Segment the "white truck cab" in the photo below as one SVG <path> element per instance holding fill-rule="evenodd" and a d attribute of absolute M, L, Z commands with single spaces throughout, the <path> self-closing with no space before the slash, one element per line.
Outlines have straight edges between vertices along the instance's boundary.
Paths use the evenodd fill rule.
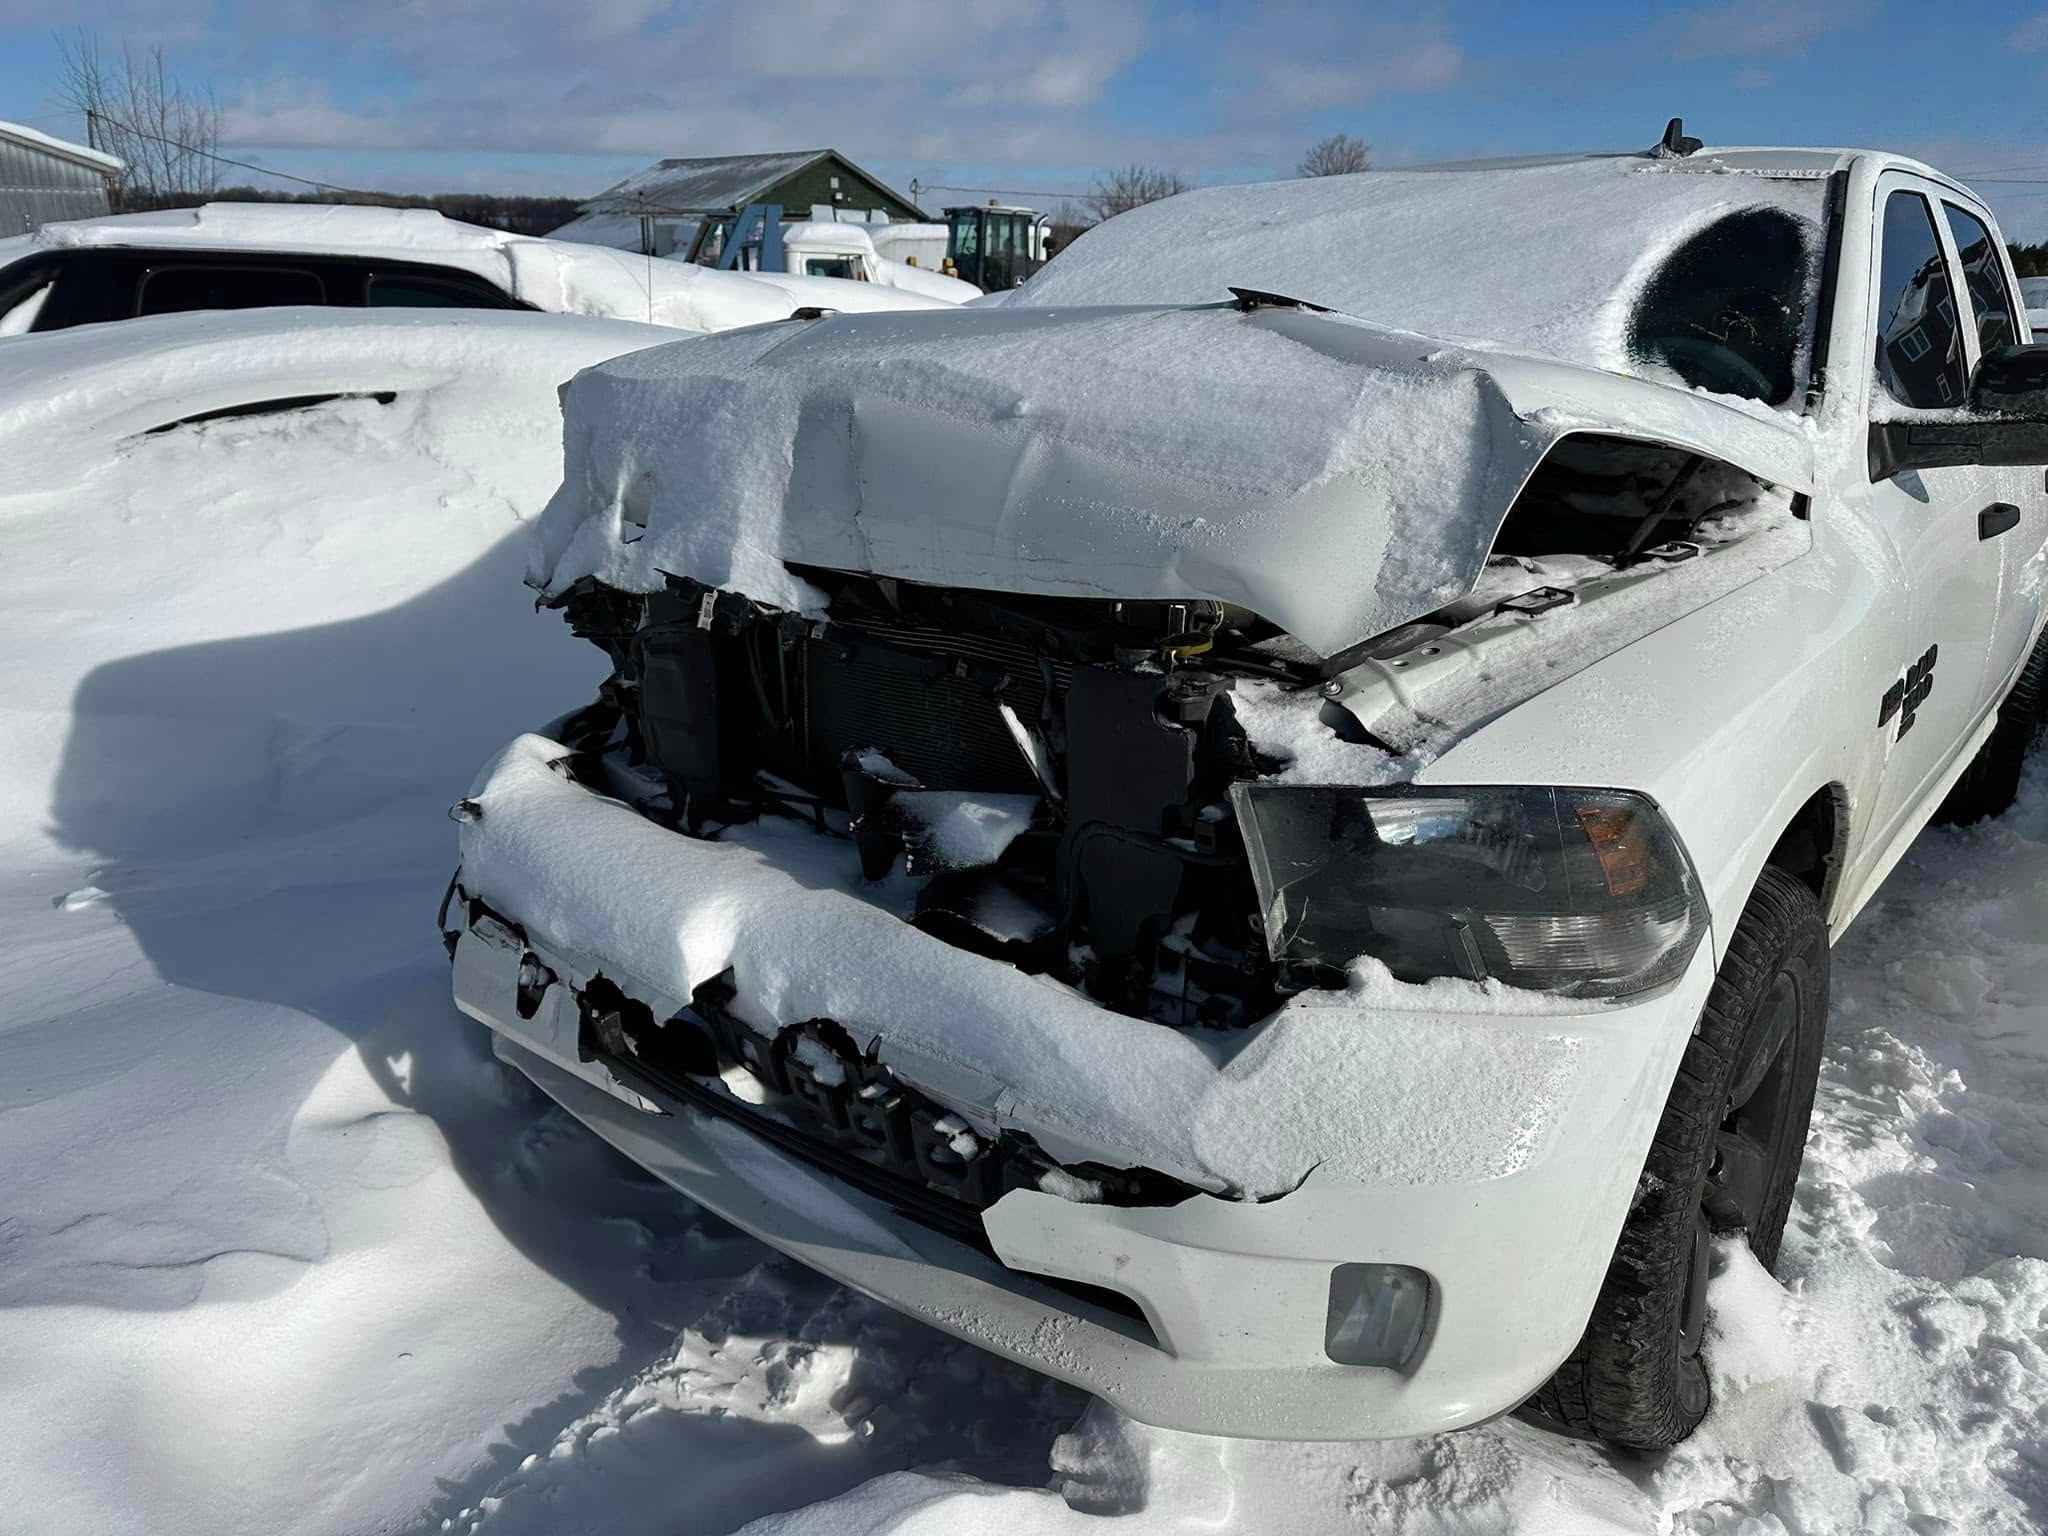
<path fill-rule="evenodd" d="M 789 274 L 867 282 L 958 303 L 980 296 L 981 290 L 959 279 L 880 255 L 868 228 L 855 222 L 811 222 L 786 226 L 781 236 L 786 270 Z"/>

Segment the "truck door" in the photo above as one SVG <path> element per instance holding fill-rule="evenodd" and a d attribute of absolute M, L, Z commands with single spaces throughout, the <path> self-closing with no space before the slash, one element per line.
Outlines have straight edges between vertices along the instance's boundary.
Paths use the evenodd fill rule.
<path fill-rule="evenodd" d="M 1979 539 L 1978 514 L 2007 492 L 2006 472 L 1975 466 L 1906 470 L 1872 482 L 1869 489 L 1871 518 L 1894 551 L 1909 619 L 1898 654 L 1891 658 L 1894 679 L 1882 698 L 1855 701 L 1887 739 L 1876 844 L 1887 847 L 1956 757 L 1985 712 L 1987 661 L 1997 616 L 2002 573 L 1998 540 Z M 1874 359 L 1869 406 L 1872 421 L 1961 409 L 1977 344 L 1955 277 L 1955 255 L 1937 211 L 1942 189 L 1915 177 L 1888 170 L 1877 183 L 1872 262 Z"/>
<path fill-rule="evenodd" d="M 1987 653 L 1985 687 L 1992 695 L 2001 692 L 2025 659 L 2042 606 L 2048 535 L 2048 504 L 2041 466 L 2014 466 L 1985 471 L 1988 479 L 1997 482 L 1996 497 L 1977 512 L 1979 540 L 1997 547 L 2001 575 L 1998 608 Z M 2017 304 L 2001 243 L 1982 214 L 1948 197 L 1943 205 L 1962 278 L 1962 292 L 1972 319 L 1965 333 L 1977 343 L 1970 360 L 2020 341 Z"/>

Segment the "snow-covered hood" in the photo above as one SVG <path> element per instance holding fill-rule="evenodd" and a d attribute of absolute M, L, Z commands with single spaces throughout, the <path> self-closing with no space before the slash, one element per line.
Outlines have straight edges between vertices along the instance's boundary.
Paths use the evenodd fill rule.
<path fill-rule="evenodd" d="M 1005 307 L 835 318 L 762 327 L 615 359 L 579 375 L 565 390 L 565 483 L 539 522 L 532 581 L 553 592 L 588 574 L 628 590 L 653 590 L 672 572 L 801 609 L 814 599 L 786 561 L 993 591 L 1138 599 L 1211 598 L 1245 605 L 1325 655 L 1342 650 L 1470 591 L 1518 488 L 1557 438 L 1581 430 L 1669 442 L 1725 459 L 1778 486 L 1811 490 L 1812 450 L 1797 420 L 1684 390 L 1522 354 L 1458 346 L 1302 309 Z"/>

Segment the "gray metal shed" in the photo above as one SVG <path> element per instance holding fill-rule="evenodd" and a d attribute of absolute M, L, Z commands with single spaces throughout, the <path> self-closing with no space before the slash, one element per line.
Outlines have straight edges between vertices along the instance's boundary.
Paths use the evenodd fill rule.
<path fill-rule="evenodd" d="M 123 171 L 122 162 L 115 157 L 11 123 L 0 121 L 0 238 L 27 233 L 45 223 L 101 216 L 109 213 L 109 179 Z"/>

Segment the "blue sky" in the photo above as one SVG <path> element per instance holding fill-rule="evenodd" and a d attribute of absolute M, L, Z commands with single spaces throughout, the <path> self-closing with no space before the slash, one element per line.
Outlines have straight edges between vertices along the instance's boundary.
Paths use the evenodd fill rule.
<path fill-rule="evenodd" d="M 345 8 L 320 0 L 105 0 L 91 12 L 104 40 L 162 44 L 187 82 L 212 86 L 227 110 L 227 152 L 282 170 L 367 189 L 590 193 L 654 157 L 835 145 L 887 179 L 1033 192 L 1083 191 L 1105 166 L 1144 161 L 1211 183 L 1287 174 L 1309 141 L 1339 129 L 1368 139 L 1381 165 L 1460 156 L 1646 145 L 1674 112 L 1710 142 L 1870 143 L 1917 153 L 1959 173 L 2009 172 L 2040 182 L 1982 185 L 2015 238 L 2048 238 L 2048 4 L 1923 3 L 1919 0 L 1730 0 L 1692 5 L 1573 0 L 1551 5 L 1148 5 L 1139 0 L 772 0 L 720 8 L 655 0 L 365 0 Z M 57 47 L 47 6 L 0 0 L 0 114 L 58 133 L 81 132 L 53 98 Z"/>

